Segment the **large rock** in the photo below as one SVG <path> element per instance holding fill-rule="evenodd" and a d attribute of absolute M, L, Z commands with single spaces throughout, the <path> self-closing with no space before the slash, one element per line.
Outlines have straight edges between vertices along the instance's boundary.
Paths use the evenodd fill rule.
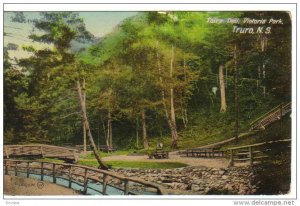
<path fill-rule="evenodd" d="M 228 175 L 224 175 L 221 177 L 223 180 L 226 180 L 230 177 Z"/>
<path fill-rule="evenodd" d="M 221 175 L 225 174 L 225 171 L 223 170 L 221 170 L 217 173 L 220 175 Z"/>
<path fill-rule="evenodd" d="M 199 191 L 201 188 L 198 186 L 200 185 L 194 184 L 191 185 L 191 190 L 194 191 Z"/>

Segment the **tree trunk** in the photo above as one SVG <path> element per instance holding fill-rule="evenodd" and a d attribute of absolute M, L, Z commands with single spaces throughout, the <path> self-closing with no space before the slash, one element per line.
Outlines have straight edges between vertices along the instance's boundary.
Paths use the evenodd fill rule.
<path fill-rule="evenodd" d="M 90 143 L 93 150 L 93 152 L 99 164 L 99 168 L 107 170 L 108 168 L 102 161 L 96 146 L 94 142 L 92 134 L 90 128 L 86 112 L 84 108 L 83 98 L 82 93 L 81 86 L 79 80 L 77 82 L 77 88 L 79 97 L 80 105 L 83 121 L 84 121 L 86 130 L 89 137 Z"/>
<path fill-rule="evenodd" d="M 267 46 L 267 39 L 266 37 L 262 37 L 261 40 L 261 51 L 263 55 L 265 51 Z M 266 77 L 266 72 L 265 68 L 266 64 L 265 66 L 265 61 L 263 58 L 262 63 L 262 76 L 263 82 Z M 262 86 L 263 90 L 263 95 L 265 98 L 266 94 L 266 88 L 265 84 Z"/>
<path fill-rule="evenodd" d="M 139 146 L 139 119 L 137 116 L 136 121 L 136 147 L 138 150 Z"/>
<path fill-rule="evenodd" d="M 146 119 L 145 110 L 143 107 L 142 112 L 142 121 L 143 137 L 143 143 L 144 149 L 148 149 L 149 147 L 147 138 L 147 134 Z"/>
<path fill-rule="evenodd" d="M 106 129 L 105 124 L 102 118 L 101 118 L 103 130 L 104 132 L 105 140 L 107 140 L 107 133 Z"/>
<path fill-rule="evenodd" d="M 82 92 L 83 98 L 83 108 L 86 114 L 86 97 L 85 82 L 85 78 L 83 78 Z M 87 145 L 86 138 L 86 129 L 84 121 L 83 122 L 83 150 L 85 155 L 87 150 L 85 149 L 87 148 L 86 143 Z"/>
<path fill-rule="evenodd" d="M 257 86 L 257 91 L 259 89 L 261 76 L 261 69 L 259 64 L 258 66 L 258 73 Z"/>
<path fill-rule="evenodd" d="M 182 113 L 183 119 L 184 127 L 187 128 L 188 121 L 187 110 L 187 104 L 185 98 L 185 92 L 183 95 L 183 104 L 182 109 L 183 109 Z M 186 60 L 184 56 L 184 63 L 183 67 L 184 71 L 184 81 L 186 85 L 187 83 L 186 67 Z"/>
<path fill-rule="evenodd" d="M 108 133 L 107 137 L 108 139 L 107 141 L 108 145 L 106 145 L 110 148 L 112 148 L 112 120 L 111 111 L 109 107 L 108 114 Z"/>
<path fill-rule="evenodd" d="M 173 148 L 177 147 L 177 135 L 176 126 L 175 129 L 169 114 L 166 103 L 164 88 L 161 88 L 162 99 L 163 105 L 165 112 L 165 113 L 169 128 L 170 128 L 172 140 L 172 144 L 171 147 Z M 161 74 L 161 67 L 159 59 L 159 54 L 158 50 L 159 46 L 159 42 L 157 40 L 157 54 L 156 52 L 157 58 L 157 63 L 160 77 L 159 75 L 159 77 L 161 85 L 163 85 L 163 82 Z"/>
<path fill-rule="evenodd" d="M 176 124 L 176 120 L 174 104 L 174 92 L 173 87 L 171 87 L 170 92 L 170 105 L 171 121 L 172 125 L 171 129 L 173 134 L 172 137 L 172 148 L 177 148 L 177 142 L 178 138 Z M 171 56 L 170 69 L 170 73 L 171 81 L 173 77 L 173 73 L 174 55 L 174 46 L 172 45 Z"/>
<path fill-rule="evenodd" d="M 183 113 L 184 124 L 185 128 L 187 128 L 188 122 L 187 108 L 185 106 Z"/>
<path fill-rule="evenodd" d="M 235 104 L 235 135 L 234 135 L 236 140 L 238 139 L 239 131 L 239 102 L 238 85 L 238 75 L 237 58 L 237 46 L 235 42 L 234 49 L 234 74 L 235 72 L 234 79 L 234 88 Z"/>
<path fill-rule="evenodd" d="M 219 68 L 219 73 L 220 89 L 221 105 L 220 112 L 222 113 L 226 112 L 227 108 L 226 102 L 225 89 L 224 76 L 223 71 L 223 67 L 224 69 L 223 65 L 220 65 Z"/>
<path fill-rule="evenodd" d="M 107 124 L 107 129 L 106 142 L 106 146 L 109 147 L 110 132 L 110 120 L 108 117 Z"/>
<path fill-rule="evenodd" d="M 187 128 L 187 119 L 186 114 L 186 112 L 187 114 L 186 109 L 183 102 L 182 103 L 183 99 L 181 102 L 181 113 L 182 121 L 184 125 L 185 128 Z"/>

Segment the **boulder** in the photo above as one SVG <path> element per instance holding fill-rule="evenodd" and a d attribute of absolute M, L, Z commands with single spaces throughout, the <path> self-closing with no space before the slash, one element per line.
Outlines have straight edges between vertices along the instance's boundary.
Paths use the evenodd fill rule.
<path fill-rule="evenodd" d="M 201 188 L 198 186 L 200 185 L 194 184 L 191 185 L 191 190 L 194 191 L 199 191 Z"/>
<path fill-rule="evenodd" d="M 223 180 L 226 180 L 230 177 L 228 175 L 224 175 L 221 177 Z"/>
<path fill-rule="evenodd" d="M 217 173 L 220 175 L 224 175 L 225 173 L 225 171 L 223 170 L 221 170 Z"/>
<path fill-rule="evenodd" d="M 163 178 L 162 183 L 173 183 L 173 180 L 171 179 L 164 179 Z"/>

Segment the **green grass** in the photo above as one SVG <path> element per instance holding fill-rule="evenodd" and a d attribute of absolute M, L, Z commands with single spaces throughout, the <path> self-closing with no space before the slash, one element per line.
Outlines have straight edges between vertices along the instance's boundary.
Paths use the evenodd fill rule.
<path fill-rule="evenodd" d="M 228 115 L 224 114 L 215 114 L 215 116 L 210 115 L 210 113 L 198 112 L 199 113 L 194 113 L 191 117 L 190 123 L 186 129 L 178 130 L 178 143 L 179 149 L 185 149 L 198 147 L 218 142 L 232 137 L 233 131 L 234 126 L 227 123 Z M 163 143 L 165 148 L 166 149 L 171 147 L 171 135 L 165 135 L 165 136 L 150 138 L 149 139 L 150 146 L 154 146 L 159 142 Z"/>
<path fill-rule="evenodd" d="M 127 155 L 134 152 L 134 150 L 119 150 L 111 153 L 101 152 L 99 152 L 99 153 L 101 157 L 106 157 L 118 155 Z M 91 154 L 83 155 L 81 155 L 81 158 L 86 159 L 95 159 L 94 155 L 92 152 Z"/>
<path fill-rule="evenodd" d="M 266 127 L 266 129 L 261 131 L 251 133 L 253 135 L 249 135 L 243 138 L 241 138 L 236 141 L 234 141 L 224 145 L 223 146 L 222 148 L 225 149 L 232 147 L 240 146 L 245 145 L 249 145 L 257 143 L 265 142 L 270 141 L 282 139 L 286 139 L 291 138 L 291 121 L 289 116 L 286 116 L 279 121 L 277 121 Z"/>
<path fill-rule="evenodd" d="M 198 147 L 219 142 L 233 137 L 235 132 L 235 120 L 231 110 L 228 110 L 227 113 L 221 113 L 217 111 L 210 110 L 206 111 L 204 110 L 196 111 L 189 116 L 189 123 L 186 129 L 182 128 L 178 130 L 178 142 L 179 150 Z M 250 122 L 257 117 L 269 110 L 267 106 L 258 111 L 254 111 L 257 113 L 251 115 L 251 118 L 240 117 L 240 126 L 239 130 L 240 134 L 244 133 L 248 131 L 250 126 Z M 160 142 L 164 144 L 165 149 L 169 149 L 171 146 L 171 135 L 164 135 L 159 137 L 152 137 L 148 139 L 150 146 L 155 148 L 156 144 Z M 234 146 L 247 143 L 254 143 L 260 140 L 257 134 L 254 138 L 250 137 L 241 138 L 241 141 L 235 142 L 229 146 L 235 145 Z M 180 120 L 177 121 L 180 123 Z"/>
<path fill-rule="evenodd" d="M 187 166 L 186 164 L 175 162 L 149 162 L 131 161 L 105 161 L 106 164 L 111 166 L 113 168 L 129 168 L 148 169 L 165 169 L 178 168 Z M 99 166 L 98 165 L 97 161 L 87 160 L 80 160 L 79 159 L 78 164 L 88 166 L 95 167 Z"/>

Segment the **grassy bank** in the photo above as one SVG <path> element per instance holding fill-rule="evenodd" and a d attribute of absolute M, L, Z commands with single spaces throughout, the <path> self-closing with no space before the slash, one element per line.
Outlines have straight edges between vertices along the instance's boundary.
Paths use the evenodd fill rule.
<path fill-rule="evenodd" d="M 149 169 L 165 169 L 178 168 L 187 166 L 186 164 L 175 162 L 150 162 L 130 161 L 105 161 L 105 163 L 113 168 L 130 168 Z M 88 166 L 94 167 L 98 167 L 98 162 L 94 160 L 90 160 L 82 159 L 78 161 L 78 164 Z"/>
<path fill-rule="evenodd" d="M 188 165 L 182 163 L 176 162 L 153 162 L 133 161 L 103 161 L 112 168 L 127 168 L 148 169 L 165 169 L 178 168 L 187 166 Z M 80 160 L 75 164 L 93 167 L 98 167 L 99 165 L 97 161 L 95 159 L 91 153 L 90 155 L 86 155 L 84 158 L 80 158 Z M 65 161 L 53 158 L 46 158 L 44 159 L 39 159 L 36 161 L 43 161 L 57 163 L 62 163 Z"/>

